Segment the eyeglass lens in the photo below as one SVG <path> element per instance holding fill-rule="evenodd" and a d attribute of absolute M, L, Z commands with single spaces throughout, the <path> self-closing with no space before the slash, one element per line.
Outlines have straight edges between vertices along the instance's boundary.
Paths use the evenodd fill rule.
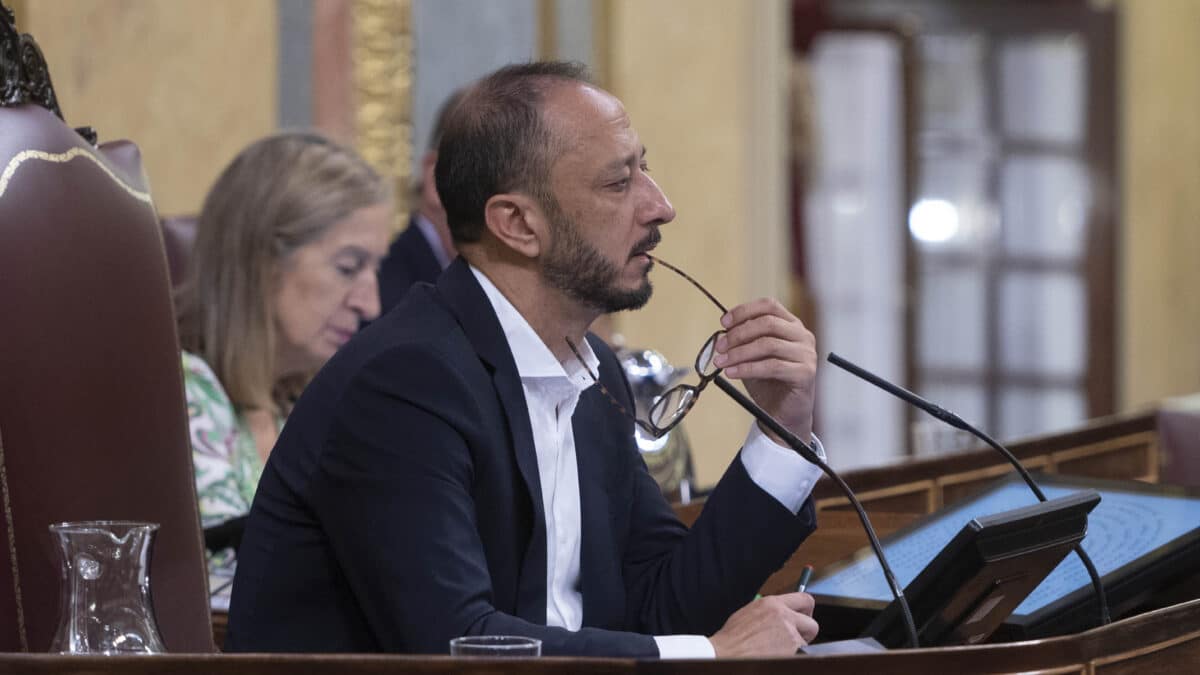
<path fill-rule="evenodd" d="M 649 420 L 652 425 L 661 429 L 667 428 L 688 412 L 699 392 L 697 388 L 686 385 L 679 385 L 668 390 L 656 399 L 649 412 Z M 703 382 L 714 376 L 719 370 L 712 361 L 716 353 L 715 343 L 723 331 L 717 331 L 705 342 L 696 359 L 695 367 Z"/>
<path fill-rule="evenodd" d="M 719 369 L 712 363 L 716 353 L 715 343 L 722 333 L 719 331 L 711 336 L 705 343 L 698 354 L 695 366 L 697 373 L 702 377 L 707 378 L 712 376 Z"/>
<path fill-rule="evenodd" d="M 665 392 L 654 404 L 649 412 L 649 420 L 653 426 L 664 429 L 670 425 L 680 416 L 688 410 L 696 392 L 695 388 L 684 386 L 676 386 Z"/>

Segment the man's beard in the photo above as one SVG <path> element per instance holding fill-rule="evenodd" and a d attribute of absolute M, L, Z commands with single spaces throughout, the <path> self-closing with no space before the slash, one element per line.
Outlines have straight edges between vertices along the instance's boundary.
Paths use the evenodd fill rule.
<path fill-rule="evenodd" d="M 647 277 L 637 289 L 627 290 L 617 287 L 617 281 L 623 267 L 612 263 L 582 237 L 576 224 L 561 208 L 553 196 L 545 198 L 543 207 L 554 228 L 554 234 L 549 248 L 543 260 L 542 274 L 549 284 L 580 303 L 605 313 L 639 309 L 649 301 L 653 288 Z M 648 251 L 662 239 L 658 228 L 654 227 L 649 235 L 635 246 L 629 257 Z"/>

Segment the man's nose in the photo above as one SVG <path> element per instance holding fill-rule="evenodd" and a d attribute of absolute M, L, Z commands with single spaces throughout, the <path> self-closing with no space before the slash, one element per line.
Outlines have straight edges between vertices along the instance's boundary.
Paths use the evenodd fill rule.
<path fill-rule="evenodd" d="M 649 175 L 642 174 L 645 181 L 645 191 L 638 220 L 643 224 L 663 224 L 671 222 L 676 217 L 676 212 L 672 204 L 658 185 Z"/>

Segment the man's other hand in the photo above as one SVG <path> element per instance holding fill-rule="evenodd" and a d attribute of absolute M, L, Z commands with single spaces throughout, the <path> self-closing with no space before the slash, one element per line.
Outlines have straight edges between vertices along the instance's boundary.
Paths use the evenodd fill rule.
<path fill-rule="evenodd" d="M 751 602 L 733 614 L 719 631 L 710 638 L 717 657 L 746 657 L 794 655 L 798 649 L 810 643 L 818 634 L 818 623 L 811 617 L 815 599 L 805 591 L 786 594 L 762 597 Z"/>

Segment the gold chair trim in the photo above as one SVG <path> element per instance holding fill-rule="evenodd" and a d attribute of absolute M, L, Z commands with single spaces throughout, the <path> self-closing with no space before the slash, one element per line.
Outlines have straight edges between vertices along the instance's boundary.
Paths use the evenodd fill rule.
<path fill-rule="evenodd" d="M 147 204 L 152 205 L 152 199 L 148 192 L 141 191 L 127 184 L 119 177 L 99 158 L 85 148 L 76 147 L 62 153 L 53 153 L 37 150 L 24 150 L 13 157 L 8 163 L 0 177 L 0 200 L 4 196 L 11 180 L 20 166 L 30 160 L 38 160 L 60 164 L 66 163 L 78 157 L 83 157 L 91 161 L 131 196 Z"/>

